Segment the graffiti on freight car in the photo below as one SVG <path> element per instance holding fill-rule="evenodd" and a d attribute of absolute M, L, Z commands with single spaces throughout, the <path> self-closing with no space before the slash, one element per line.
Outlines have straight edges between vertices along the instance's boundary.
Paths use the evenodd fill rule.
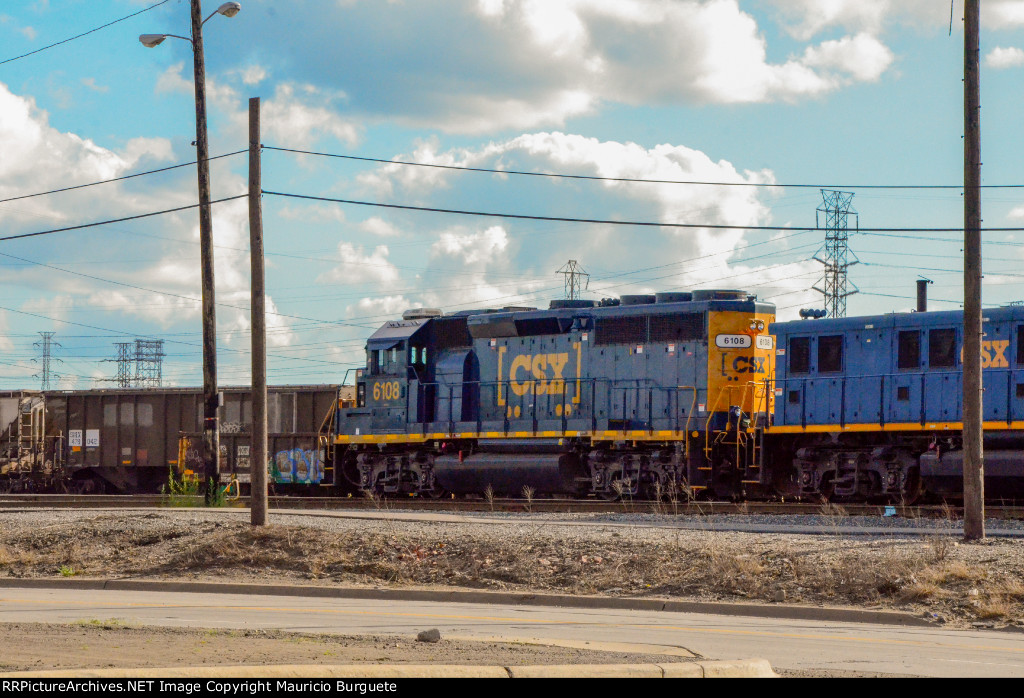
<path fill-rule="evenodd" d="M 245 427 L 241 422 L 221 422 L 220 429 L 221 433 L 226 433 L 233 434 L 244 433 L 247 431 Z"/>
<path fill-rule="evenodd" d="M 269 469 L 273 482 L 278 483 L 305 484 L 318 484 L 324 477 L 323 463 L 320 450 L 315 449 L 307 449 L 295 448 L 278 452 L 269 459 Z"/>

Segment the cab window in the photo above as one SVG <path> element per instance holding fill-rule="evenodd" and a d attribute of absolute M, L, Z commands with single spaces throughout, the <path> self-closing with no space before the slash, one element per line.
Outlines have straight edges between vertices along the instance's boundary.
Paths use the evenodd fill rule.
<path fill-rule="evenodd" d="M 897 360 L 899 369 L 919 369 L 921 365 L 920 338 L 920 332 L 916 330 L 909 331 L 900 331 L 898 334 L 898 355 Z"/>
<path fill-rule="evenodd" d="M 789 356 L 789 371 L 793 374 L 810 373 L 810 337 L 795 337 L 790 339 Z"/>
<path fill-rule="evenodd" d="M 956 366 L 956 331 L 953 327 L 946 329 L 934 329 L 929 331 L 929 366 L 933 368 L 947 368 Z"/>
<path fill-rule="evenodd" d="M 818 361 L 817 365 L 819 373 L 832 372 L 838 372 L 842 371 L 843 365 L 843 335 L 836 335 L 834 336 L 822 336 L 818 338 Z"/>

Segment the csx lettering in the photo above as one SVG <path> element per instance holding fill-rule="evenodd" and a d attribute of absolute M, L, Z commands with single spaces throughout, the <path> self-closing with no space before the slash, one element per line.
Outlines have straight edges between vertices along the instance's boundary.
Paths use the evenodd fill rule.
<path fill-rule="evenodd" d="M 569 353 L 561 353 L 526 355 L 517 356 L 511 363 L 509 376 L 511 389 L 514 394 L 521 396 L 532 393 L 537 395 L 550 394 L 565 394 L 565 382 L 562 374 L 569 358 Z M 521 376 L 525 377 L 532 376 L 532 379 L 521 380 Z"/>
<path fill-rule="evenodd" d="M 734 359 L 732 368 L 735 373 L 747 373 L 766 374 L 766 369 L 765 365 L 766 361 L 766 357 L 750 356 L 739 356 Z"/>
<path fill-rule="evenodd" d="M 985 340 L 981 342 L 981 362 L 982 368 L 1009 368 L 1009 363 L 1005 353 L 1010 344 L 1010 340 Z M 960 359 L 962 364 L 963 358 L 963 348 L 960 349 Z"/>
<path fill-rule="evenodd" d="M 993 340 L 991 341 L 982 341 L 981 346 L 981 350 L 982 368 L 997 368 L 1010 367 L 1004 352 L 1009 348 L 1010 340 Z"/>

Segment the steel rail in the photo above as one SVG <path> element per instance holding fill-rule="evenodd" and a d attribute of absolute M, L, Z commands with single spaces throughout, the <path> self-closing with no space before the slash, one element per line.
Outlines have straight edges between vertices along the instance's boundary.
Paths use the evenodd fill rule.
<path fill-rule="evenodd" d="M 497 498 L 489 500 L 483 498 L 429 499 L 411 496 L 390 498 L 272 496 L 269 508 L 283 510 L 316 510 L 405 511 L 414 510 L 493 513 L 593 513 L 656 514 L 670 516 L 745 515 L 816 515 L 838 518 L 853 516 L 894 516 L 902 518 L 960 519 L 963 513 L 962 506 L 929 505 L 911 506 L 846 503 L 842 504 L 803 502 L 748 502 L 738 503 L 717 501 L 663 502 L 627 499 L 613 502 L 591 499 L 569 499 L 537 498 L 530 500 Z M 164 495 L 2 494 L 0 498 L 0 510 L 24 508 L 133 508 L 202 506 L 202 498 L 176 497 L 172 499 Z M 986 516 L 995 519 L 1024 519 L 1024 505 L 991 505 L 986 507 Z M 244 507 L 244 499 L 228 506 Z"/>

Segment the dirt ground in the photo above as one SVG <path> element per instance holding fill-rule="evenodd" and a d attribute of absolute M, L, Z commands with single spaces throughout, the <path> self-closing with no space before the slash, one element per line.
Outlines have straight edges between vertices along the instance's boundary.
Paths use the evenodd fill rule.
<path fill-rule="evenodd" d="M 115 667 L 173 667 L 178 666 L 295 664 L 299 665 L 381 663 L 519 666 L 556 664 L 663 663 L 687 660 L 680 657 L 650 654 L 599 651 L 554 646 L 475 642 L 442 638 L 436 643 L 417 642 L 413 637 L 387 636 L 348 636 L 294 633 L 280 631 L 224 630 L 136 627 L 115 622 L 95 620 L 67 625 L 25 623 L 0 624 L 0 672 Z"/>
<path fill-rule="evenodd" d="M 251 528 L 247 514 L 193 510 L 134 512 L 0 512 L 0 577 L 87 577 L 169 579 L 388 588 L 458 588 L 761 603 L 784 603 L 905 611 L 957 628 L 979 623 L 1024 626 L 1024 541 L 1000 539 L 965 546 L 952 534 L 868 536 L 810 536 L 683 530 L 654 525 L 610 526 L 598 521 L 578 526 L 529 516 L 500 523 L 434 523 L 275 515 L 269 527 Z M 139 628 L 74 626 L 61 660 L 94 666 L 116 646 L 115 656 L 130 656 L 149 666 L 169 660 L 228 663 L 265 660 L 307 662 L 388 661 L 458 663 L 603 663 L 623 660 L 601 653 L 601 660 L 581 651 L 519 646 L 474 648 L 471 643 L 429 645 L 406 638 L 326 638 L 167 630 L 150 639 Z M 30 647 L 38 635 L 38 649 L 50 648 L 65 633 L 0 625 L 0 646 L 18 649 L 0 656 L 0 668 L 38 668 Z M 147 660 L 146 645 L 159 649 Z M 95 654 L 75 647 L 97 647 Z"/>

